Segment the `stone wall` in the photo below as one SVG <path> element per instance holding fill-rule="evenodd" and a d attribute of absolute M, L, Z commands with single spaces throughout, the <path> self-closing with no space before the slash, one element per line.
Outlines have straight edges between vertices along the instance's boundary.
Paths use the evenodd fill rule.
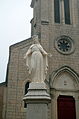
<path fill-rule="evenodd" d="M 25 85 L 28 80 L 29 80 L 27 71 L 26 67 L 26 63 L 24 59 L 24 55 L 26 52 L 28 48 L 32 43 L 32 40 L 30 39 L 28 39 L 20 43 L 18 43 L 10 47 L 10 56 L 9 63 L 8 67 L 9 65 L 8 76 L 7 92 L 7 98 L 6 105 L 8 106 L 4 107 L 4 110 L 6 110 L 6 117 L 3 119 L 25 119 L 26 115 L 26 112 L 27 108 L 24 108 L 24 103 L 23 99 L 25 92 L 24 93 L 25 89 Z"/>
<path fill-rule="evenodd" d="M 6 84 L 5 83 L 1 83 L 0 86 L 0 119 L 4 119 L 2 118 L 3 116 L 3 112 L 4 100 L 4 92 L 6 85 L 5 87 Z"/>

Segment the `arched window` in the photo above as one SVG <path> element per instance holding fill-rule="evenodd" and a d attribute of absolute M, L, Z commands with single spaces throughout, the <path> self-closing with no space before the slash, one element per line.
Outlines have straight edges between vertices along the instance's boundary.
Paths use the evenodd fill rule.
<path fill-rule="evenodd" d="M 26 95 L 28 93 L 29 83 L 28 81 L 25 85 L 25 90 L 24 94 Z M 27 104 L 28 103 L 24 102 L 24 108 L 27 108 Z"/>
<path fill-rule="evenodd" d="M 25 94 L 27 94 L 28 93 L 29 83 L 28 81 L 25 85 Z"/>
<path fill-rule="evenodd" d="M 58 0 L 54 0 L 54 13 L 55 21 L 56 23 L 60 23 L 60 1 Z"/>
<path fill-rule="evenodd" d="M 69 0 L 64 0 L 64 12 L 65 16 L 64 14 L 65 18 L 65 24 L 70 24 L 70 9 Z"/>
<path fill-rule="evenodd" d="M 55 23 L 59 23 L 70 24 L 70 0 L 54 0 L 54 15 Z"/>

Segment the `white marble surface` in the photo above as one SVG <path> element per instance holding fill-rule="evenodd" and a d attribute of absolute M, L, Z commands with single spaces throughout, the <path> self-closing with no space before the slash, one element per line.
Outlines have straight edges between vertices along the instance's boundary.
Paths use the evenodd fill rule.
<path fill-rule="evenodd" d="M 44 82 L 47 72 L 48 68 L 48 59 L 47 58 L 48 54 L 47 53 L 40 44 L 38 38 L 38 37 L 39 36 L 35 35 L 31 38 L 33 38 L 34 44 L 32 44 L 26 53 L 24 58 L 26 59 L 26 63 L 27 69 L 29 73 L 31 76 L 32 82 Z"/>

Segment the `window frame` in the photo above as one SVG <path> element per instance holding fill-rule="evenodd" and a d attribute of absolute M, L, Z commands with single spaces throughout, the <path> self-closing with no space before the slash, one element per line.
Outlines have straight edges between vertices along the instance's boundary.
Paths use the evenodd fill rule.
<path fill-rule="evenodd" d="M 25 84 L 24 90 L 24 94 L 25 96 L 28 92 L 28 90 L 30 82 L 28 80 Z M 27 104 L 28 103 L 24 102 L 24 108 L 27 108 Z"/>

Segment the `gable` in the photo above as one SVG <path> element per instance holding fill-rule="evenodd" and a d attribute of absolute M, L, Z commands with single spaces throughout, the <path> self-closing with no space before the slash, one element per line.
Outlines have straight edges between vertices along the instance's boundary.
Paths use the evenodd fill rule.
<path fill-rule="evenodd" d="M 58 90 L 74 90 L 74 91 L 79 89 L 79 78 L 75 72 L 70 68 L 65 66 L 66 67 L 64 67 L 60 69 L 56 72 L 55 72 L 51 78 L 51 85 L 50 83 L 52 89 L 53 88 L 54 88 Z"/>

